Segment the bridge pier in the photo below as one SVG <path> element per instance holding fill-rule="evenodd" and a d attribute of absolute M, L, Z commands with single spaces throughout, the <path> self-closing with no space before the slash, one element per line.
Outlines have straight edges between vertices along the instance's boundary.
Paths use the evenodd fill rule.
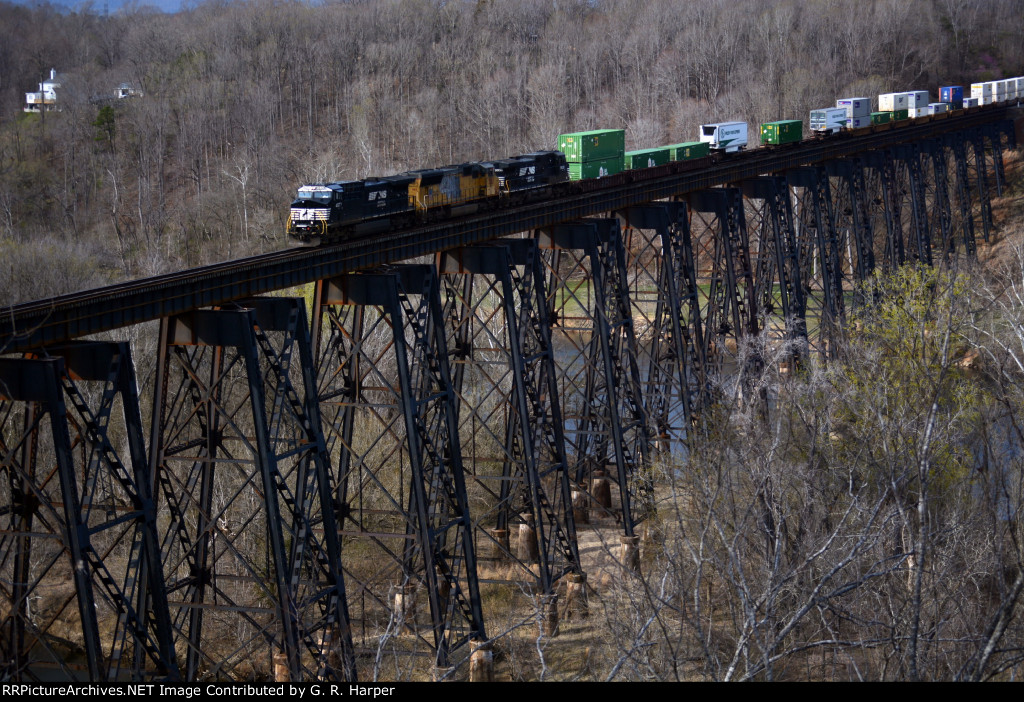
<path fill-rule="evenodd" d="M 5 477 L 0 503 L 7 525 L 1 543 L 3 594 L 8 604 L 2 623 L 5 678 L 22 681 L 47 679 L 51 676 L 77 681 L 177 679 L 178 675 L 171 637 L 170 620 L 160 567 L 160 552 L 134 370 L 128 343 L 79 342 L 51 349 L 47 358 L 0 359 L 0 415 L 7 422 L 21 421 L 23 431 L 0 438 Z M 84 661 L 74 665 L 72 651 L 60 652 L 53 642 L 75 638 L 80 630 Z M 123 433 L 127 456 L 115 449 L 113 436 Z M 114 624 L 100 630 L 100 619 Z"/>
<path fill-rule="evenodd" d="M 486 641 L 457 417 L 437 271 L 432 265 L 404 265 L 378 272 L 355 273 L 319 282 L 314 303 L 314 323 L 319 395 L 329 452 L 335 462 L 334 487 L 349 592 L 359 593 L 350 606 L 360 645 L 373 651 L 393 647 L 398 654 L 426 647 L 440 670 L 454 666 L 453 654 L 472 640 Z M 401 626 L 410 629 L 412 641 L 400 641 L 390 600 L 393 591 L 401 591 L 405 607 L 416 594 L 428 600 L 429 621 L 405 620 Z"/>
<path fill-rule="evenodd" d="M 970 133 L 969 137 L 972 149 L 975 181 L 979 194 L 983 235 L 984 242 L 988 243 L 994 226 L 992 218 L 991 200 L 989 187 L 988 168 L 985 155 L 984 138 L 984 130 L 978 129 Z"/>
<path fill-rule="evenodd" d="M 606 512 L 595 502 L 590 485 L 596 471 L 610 468 L 620 502 L 614 516 L 621 521 L 624 534 L 632 537 L 636 527 L 653 509 L 652 481 L 649 473 L 650 439 L 644 407 L 625 265 L 625 254 L 618 220 L 594 219 L 538 231 L 538 239 L 550 283 L 547 288 L 550 319 L 563 331 L 561 338 L 567 348 L 555 358 L 560 380 L 560 396 L 566 424 L 566 445 L 569 450 L 570 470 L 577 488 L 590 494 L 590 517 Z"/>
<path fill-rule="evenodd" d="M 534 239 L 509 239 L 493 244 L 452 249 L 439 255 L 439 268 L 444 286 L 444 309 L 457 410 L 463 437 L 463 462 L 467 469 L 477 553 L 492 553 L 492 564 L 504 573 L 490 573 L 488 580 L 529 581 L 534 592 L 553 597 L 558 582 L 567 573 L 581 573 L 562 421 L 539 250 Z M 509 534 L 514 530 L 520 535 L 517 551 L 510 549 Z"/>
<path fill-rule="evenodd" d="M 869 186 L 868 207 L 869 216 L 874 223 L 881 219 L 884 224 L 884 241 L 876 246 L 881 252 L 882 270 L 889 273 L 905 263 L 906 259 L 904 228 L 904 214 L 902 208 L 902 199 L 897 181 L 895 159 L 891 149 L 883 149 L 865 153 L 864 160 L 869 172 L 868 179 Z M 881 236 L 881 229 L 873 225 L 873 231 L 877 232 L 876 237 Z"/>
<path fill-rule="evenodd" d="M 699 294 L 686 203 L 668 202 L 630 207 L 619 212 L 618 217 L 625 226 L 625 249 L 627 261 L 627 279 L 631 280 L 631 312 L 634 322 L 640 320 L 642 338 L 637 348 L 639 365 L 647 370 L 643 384 L 644 405 L 657 451 L 665 453 L 688 443 L 706 393 L 707 383 Z"/>
<path fill-rule="evenodd" d="M 175 635 L 185 645 L 185 679 L 253 676 L 277 669 L 291 679 L 353 679 L 354 668 L 335 526 L 326 457 L 317 411 L 305 307 L 301 299 L 247 299 L 239 309 L 202 310 L 162 320 L 152 427 L 152 468 L 159 484 L 161 506 L 168 509 L 163 571 L 168 592 L 176 593 L 171 606 Z M 257 668 L 262 658 L 267 671 Z M 218 615 L 208 622 L 206 612 Z"/>
<path fill-rule="evenodd" d="M 826 170 L 834 183 L 830 190 L 834 198 L 832 208 L 844 276 L 858 282 L 866 280 L 873 272 L 875 265 L 875 258 L 873 246 L 873 234 L 867 206 L 867 190 L 862 159 L 854 157 L 829 161 L 825 164 Z"/>
<path fill-rule="evenodd" d="M 755 289 L 742 191 L 734 187 L 723 187 L 689 193 L 689 205 L 692 212 L 691 229 L 697 255 L 698 270 L 708 274 L 708 298 L 703 318 L 705 354 L 711 368 L 721 374 L 727 356 L 733 353 L 738 360 L 744 339 L 757 336 L 759 328 L 759 310 Z M 739 369 L 741 384 L 746 384 L 752 373 L 760 370 L 762 360 L 757 352 L 748 356 L 744 366 Z"/>
<path fill-rule="evenodd" d="M 804 289 L 807 314 L 818 316 L 817 351 L 827 358 L 831 354 L 829 343 L 834 339 L 845 317 L 842 260 L 832 212 L 831 188 L 824 166 L 808 166 L 787 170 L 785 177 L 793 196 L 796 213 L 795 221 L 800 265 L 800 279 Z"/>
<path fill-rule="evenodd" d="M 976 244 L 974 218 L 969 175 L 968 174 L 967 142 L 963 133 L 959 132 L 947 136 L 945 142 L 953 157 L 959 217 L 959 224 L 954 226 L 954 232 L 959 231 L 965 254 L 972 259 L 976 256 Z"/>
<path fill-rule="evenodd" d="M 948 263 L 957 248 L 953 226 L 953 218 L 948 183 L 949 168 L 946 148 L 942 140 L 932 139 L 921 143 L 922 152 L 929 162 L 930 168 L 924 168 L 932 177 L 928 179 L 932 219 L 931 230 L 939 240 L 937 248 L 943 262 Z"/>
<path fill-rule="evenodd" d="M 909 197 L 909 217 L 902 220 L 910 227 L 907 239 L 907 260 L 920 262 L 925 265 L 932 265 L 932 246 L 930 220 L 928 214 L 924 171 L 921 162 L 920 147 L 917 143 L 897 146 L 893 149 L 897 171 L 897 182 L 901 185 L 900 192 L 904 197 Z"/>
<path fill-rule="evenodd" d="M 789 188 L 785 178 L 781 176 L 764 176 L 743 181 L 742 188 L 746 201 L 753 238 L 757 243 L 757 249 L 754 281 L 755 295 L 763 316 L 761 324 L 770 327 L 769 315 L 781 313 L 784 340 L 787 344 L 786 360 L 794 364 L 807 354 L 806 298 L 801 276 L 798 241 Z"/>

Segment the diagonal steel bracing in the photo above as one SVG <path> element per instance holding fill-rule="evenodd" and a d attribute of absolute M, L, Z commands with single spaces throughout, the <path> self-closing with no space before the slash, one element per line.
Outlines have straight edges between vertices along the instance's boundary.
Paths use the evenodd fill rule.
<path fill-rule="evenodd" d="M 693 215 L 691 219 L 691 235 L 695 244 L 698 281 L 707 285 L 707 297 L 703 319 L 705 354 L 712 366 L 720 373 L 727 354 L 735 349 L 744 337 L 758 335 L 758 301 L 755 291 L 745 213 L 741 189 L 728 187 L 700 191 L 689 194 L 689 205 Z"/>
<path fill-rule="evenodd" d="M 653 510 L 648 422 L 644 406 L 622 239 L 618 220 L 600 219 L 562 225 L 537 233 L 549 282 L 547 289 L 550 317 L 559 334 L 556 343 L 556 364 L 560 382 L 560 399 L 566 423 L 566 442 L 571 473 L 582 492 L 588 493 L 595 510 L 612 509 L 617 519 L 621 517 L 625 537 L 634 537 L 635 527 Z M 618 507 L 613 506 L 601 487 L 609 478 L 617 485 Z"/>
<path fill-rule="evenodd" d="M 956 252 L 956 233 L 954 229 L 953 214 L 949 192 L 949 170 L 947 152 L 942 140 L 929 140 L 922 143 L 922 152 L 928 162 L 924 168 L 931 176 L 928 180 L 930 187 L 928 191 L 932 217 L 931 229 L 942 240 L 935 245 L 944 262 L 948 262 L 950 256 Z"/>
<path fill-rule="evenodd" d="M 971 183 L 968 172 L 967 140 L 962 132 L 958 132 L 946 138 L 946 145 L 952 154 L 954 166 L 954 175 L 958 221 L 954 221 L 954 232 L 959 232 L 964 248 L 964 252 L 972 259 L 976 254 L 976 243 L 974 217 L 971 190 Z"/>
<path fill-rule="evenodd" d="M 458 425 L 436 269 L 432 266 L 406 265 L 387 271 L 347 275 L 318 283 L 314 313 L 319 396 L 329 451 L 334 464 L 333 487 L 343 542 L 343 558 L 356 646 L 373 651 L 378 662 L 386 651 L 428 653 L 442 670 L 456 663 L 452 656 L 472 639 L 485 640 Z M 416 605 L 417 598 L 428 602 L 425 614 Z M 408 671 L 389 671 L 386 675 L 403 675 Z"/>
<path fill-rule="evenodd" d="M 707 394 L 708 377 L 696 266 L 691 238 L 687 205 L 681 201 L 631 207 L 618 213 L 625 226 L 625 245 L 632 317 L 637 328 L 639 365 L 644 369 L 643 396 L 651 431 L 662 452 L 686 444 Z"/>
<path fill-rule="evenodd" d="M 152 430 L 152 464 L 160 492 L 163 568 L 175 635 L 187 679 L 234 679 L 272 674 L 294 680 L 351 678 L 354 673 L 335 527 L 332 523 L 325 451 L 311 387 L 311 357 L 303 301 L 294 299 L 250 300 L 243 309 L 201 311 L 162 320 Z"/>
<path fill-rule="evenodd" d="M 930 219 L 928 215 L 926 184 L 926 175 L 921 158 L 921 148 L 917 143 L 894 148 L 894 154 L 897 166 L 898 182 L 905 188 L 903 191 L 909 205 L 909 217 L 904 218 L 911 228 L 907 239 L 907 258 L 928 265 L 932 264 L 932 232 Z"/>
<path fill-rule="evenodd" d="M 445 290 L 444 305 L 461 433 L 464 464 L 470 479 L 468 487 L 478 553 L 490 580 L 526 581 L 538 593 L 551 597 L 560 578 L 571 572 L 581 573 L 572 505 L 568 467 L 539 251 L 533 239 L 518 239 L 491 245 L 454 249 L 439 255 L 439 266 Z M 517 536 L 514 549 L 510 536 Z"/>
<path fill-rule="evenodd" d="M 0 437 L 0 469 L 4 474 L 0 495 L 0 507 L 6 527 L 0 537 L 0 598 L 5 601 L 2 645 L 7 679 L 19 680 L 136 680 L 177 678 L 166 597 L 163 592 L 152 489 L 145 453 L 133 362 L 127 343 L 81 342 L 50 350 L 57 358 L 0 360 L 0 408 L 5 430 Z M 74 648 L 80 645 L 84 655 L 74 655 Z"/>
<path fill-rule="evenodd" d="M 984 131 L 979 129 L 972 132 L 969 137 L 971 147 L 970 152 L 973 157 L 974 184 L 979 194 L 983 238 L 986 243 L 990 241 L 990 236 L 994 226 L 992 218 L 992 212 L 987 160 L 985 156 L 984 137 Z"/>
<path fill-rule="evenodd" d="M 845 316 L 844 288 L 841 251 L 834 224 L 830 183 L 824 166 L 794 168 L 786 172 L 786 181 L 792 192 L 797 243 L 799 254 L 800 278 L 804 291 L 809 339 L 813 339 L 819 352 L 828 355 L 828 343 L 835 335 Z"/>
<path fill-rule="evenodd" d="M 834 198 L 833 204 L 834 224 L 838 238 L 844 276 L 854 281 L 863 281 L 872 274 L 875 266 L 874 239 L 867 204 L 867 188 L 862 160 L 858 158 L 832 160 L 826 163 L 826 170 L 834 182 L 831 192 Z"/>
<path fill-rule="evenodd" d="M 869 212 L 875 221 L 881 220 L 884 224 L 884 242 L 875 249 L 882 251 L 882 268 L 886 271 L 891 271 L 906 263 L 906 253 L 904 225 L 903 191 L 897 178 L 897 169 L 894 155 L 891 148 L 867 153 L 864 159 L 872 176 L 869 181 L 874 185 L 869 190 Z M 874 230 L 881 235 L 881 228 L 875 226 Z"/>
<path fill-rule="evenodd" d="M 330 459 L 323 434 L 305 300 L 292 298 L 252 298 L 238 302 L 241 308 L 252 308 L 257 316 L 255 331 L 266 402 L 270 441 L 279 477 L 277 489 L 283 504 L 288 548 L 288 580 L 300 622 L 300 667 L 304 677 L 315 671 L 317 679 L 355 680 L 356 670 L 342 570 L 337 518 L 331 486 Z"/>
<path fill-rule="evenodd" d="M 750 237 L 757 245 L 754 286 L 762 317 L 760 325 L 770 329 L 781 327 L 783 339 L 788 343 L 791 360 L 796 360 L 807 352 L 806 296 L 800 275 L 800 253 L 789 187 L 784 176 L 765 176 L 744 181 L 742 187 L 746 200 L 747 226 Z"/>

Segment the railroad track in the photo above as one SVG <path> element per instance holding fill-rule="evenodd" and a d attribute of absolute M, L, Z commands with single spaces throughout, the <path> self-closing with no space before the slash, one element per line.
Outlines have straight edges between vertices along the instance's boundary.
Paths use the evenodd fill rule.
<path fill-rule="evenodd" d="M 1002 104 L 915 120 L 911 125 L 882 125 L 819 141 L 807 141 L 791 146 L 742 152 L 708 166 L 700 162 L 679 162 L 579 184 L 581 191 L 508 209 L 501 209 L 311 249 L 290 249 L 6 307 L 0 320 L 0 353 L 21 353 L 97 333 L 320 280 L 348 272 L 396 262 L 614 210 L 797 167 L 852 156 L 867 151 L 898 146 L 989 125 L 999 125 L 1013 137 L 1010 119 L 1021 119 L 1022 110 Z"/>

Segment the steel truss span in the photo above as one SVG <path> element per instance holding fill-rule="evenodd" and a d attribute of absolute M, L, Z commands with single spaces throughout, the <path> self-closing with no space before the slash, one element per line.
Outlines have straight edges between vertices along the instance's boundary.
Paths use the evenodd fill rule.
<path fill-rule="evenodd" d="M 424 659 L 437 679 L 489 677 L 490 636 L 499 636 L 485 597 L 490 588 L 511 588 L 534 607 L 545 636 L 557 635 L 560 620 L 586 612 L 587 576 L 580 561 L 578 535 L 602 522 L 618 531 L 614 552 L 626 571 L 638 570 L 644 520 L 655 512 L 659 465 L 684 455 L 704 412 L 730 381 L 742 393 L 769 356 L 792 367 L 811 353 L 826 353 L 854 298 L 848 294 L 856 281 L 911 261 L 937 265 L 974 252 L 994 235 L 990 199 L 1003 189 L 1002 150 L 1016 145 L 1006 110 L 990 110 L 895 130 L 742 155 L 698 172 L 661 167 L 593 183 L 574 196 L 314 250 L 295 250 L 19 306 L 0 322 L 6 357 L 0 358 L 0 640 L 5 678 L 16 680 L 354 680 L 360 677 L 402 678 Z M 138 379 L 129 343 L 78 338 L 159 318 L 152 377 Z M 315 281 L 313 301 L 260 294 Z M 430 253 L 431 263 L 395 264 Z M 749 344 L 763 329 L 770 347 Z"/>

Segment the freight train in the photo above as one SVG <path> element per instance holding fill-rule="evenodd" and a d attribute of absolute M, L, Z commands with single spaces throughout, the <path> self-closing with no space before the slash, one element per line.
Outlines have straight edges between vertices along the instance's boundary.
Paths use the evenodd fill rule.
<path fill-rule="evenodd" d="M 671 170 L 703 166 L 747 147 L 747 124 L 739 121 L 701 125 L 700 141 L 628 152 L 624 150 L 624 130 L 596 130 L 560 135 L 556 150 L 534 152 L 505 159 L 418 170 L 385 177 L 300 186 L 291 207 L 287 233 L 294 244 L 311 245 L 372 235 L 396 228 L 525 203 L 537 199 L 583 191 L 590 180 L 621 175 L 628 181 L 634 171 L 676 163 Z M 940 96 L 948 102 L 928 103 L 928 91 L 882 94 L 878 101 L 880 112 L 870 112 L 870 98 L 839 99 L 835 107 L 810 112 L 811 137 L 817 139 L 873 130 L 898 128 L 905 119 L 925 119 L 953 111 L 1024 98 L 1024 78 L 1018 78 L 972 87 L 973 98 L 964 98 L 962 87 L 952 86 L 940 88 Z M 801 120 L 784 120 L 760 125 L 761 147 L 783 148 L 799 143 L 804 138 Z"/>

